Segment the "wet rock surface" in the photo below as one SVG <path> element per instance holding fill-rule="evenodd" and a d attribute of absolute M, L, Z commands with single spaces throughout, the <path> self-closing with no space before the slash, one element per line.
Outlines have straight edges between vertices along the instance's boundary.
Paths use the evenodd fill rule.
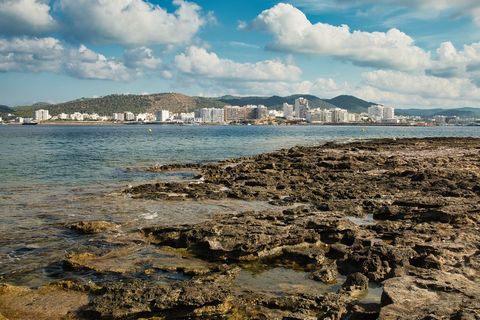
<path fill-rule="evenodd" d="M 130 230 L 122 238 L 111 234 L 120 226 L 93 222 L 85 222 L 67 226 L 85 237 L 89 236 L 99 248 L 68 253 L 58 266 L 73 279 L 37 289 L 23 289 L 11 286 L 0 291 L 0 318 L 18 319 L 37 310 L 19 305 L 5 307 L 14 292 L 50 292 L 53 285 L 56 297 L 64 302 L 62 312 L 49 314 L 51 319 L 256 319 L 477 319 L 480 313 L 479 295 L 480 271 L 480 139 L 439 138 L 362 141 L 344 144 L 329 143 L 316 147 L 297 147 L 272 153 L 202 165 L 176 165 L 151 167 L 152 172 L 189 168 L 200 172 L 195 180 L 138 185 L 124 190 L 124 194 L 136 198 L 190 201 L 209 199 L 237 199 L 249 201 L 268 201 L 279 209 L 223 213 L 201 223 L 157 225 Z M 71 298 L 63 296 L 64 292 L 79 296 L 78 303 L 69 305 Z M 383 292 L 372 298 L 372 287 L 383 287 Z M 94 240 L 101 235 L 102 242 Z"/>

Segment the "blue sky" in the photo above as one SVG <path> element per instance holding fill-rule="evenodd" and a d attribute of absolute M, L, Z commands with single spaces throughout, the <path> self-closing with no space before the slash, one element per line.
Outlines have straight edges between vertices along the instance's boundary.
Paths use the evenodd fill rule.
<path fill-rule="evenodd" d="M 197 1 L 167 0 L 0 0 L 0 103 L 13 106 L 41 101 L 60 102 L 82 97 L 101 96 L 114 93 L 134 93 L 179 92 L 191 95 L 216 96 L 227 94 L 246 95 L 287 95 L 295 93 L 313 94 L 327 99 L 341 94 L 351 94 L 367 100 L 399 107 L 439 107 L 480 106 L 480 1 L 476 0 L 305 0 L 277 1 L 205 0 Z"/>

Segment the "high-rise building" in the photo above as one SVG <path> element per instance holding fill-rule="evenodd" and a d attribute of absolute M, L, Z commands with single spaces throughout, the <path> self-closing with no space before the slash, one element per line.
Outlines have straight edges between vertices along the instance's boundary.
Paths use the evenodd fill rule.
<path fill-rule="evenodd" d="M 257 106 L 253 105 L 248 105 L 243 107 L 245 114 L 245 120 L 253 120 L 257 119 Z"/>
<path fill-rule="evenodd" d="M 225 121 L 244 121 L 245 119 L 245 108 L 244 108 L 237 106 L 225 106 L 224 109 L 224 115 Z"/>
<path fill-rule="evenodd" d="M 384 106 L 383 111 L 383 120 L 391 120 L 395 118 L 394 108 L 389 106 Z"/>
<path fill-rule="evenodd" d="M 268 112 L 268 108 L 267 107 L 263 105 L 259 105 L 258 107 L 257 105 L 257 119 L 264 119 L 268 118 L 269 114 Z"/>
<path fill-rule="evenodd" d="M 294 106 L 287 103 L 284 103 L 283 106 L 283 116 L 288 120 L 289 120 L 293 119 L 294 115 L 293 109 L 294 111 Z"/>
<path fill-rule="evenodd" d="M 113 113 L 113 120 L 116 121 L 124 121 L 125 119 L 124 113 Z"/>
<path fill-rule="evenodd" d="M 50 119 L 49 111 L 47 110 L 41 109 L 34 111 L 33 119 L 36 121 L 45 121 Z"/>
<path fill-rule="evenodd" d="M 375 105 L 373 105 L 368 108 L 368 114 L 370 118 L 376 122 L 379 122 L 387 120 L 391 120 L 395 119 L 395 117 L 394 108 L 389 106 Z"/>
<path fill-rule="evenodd" d="M 331 109 L 332 115 L 332 122 L 335 123 L 343 123 L 348 122 L 348 111 L 344 109 L 338 108 L 333 108 L 335 109 Z"/>
<path fill-rule="evenodd" d="M 164 122 L 168 120 L 170 118 L 170 114 L 168 110 L 161 110 L 156 112 L 156 121 Z"/>
<path fill-rule="evenodd" d="M 309 109 L 309 101 L 306 99 L 302 97 L 299 98 L 295 100 L 294 111 L 294 117 L 301 119 L 306 119 L 307 112 Z"/>
<path fill-rule="evenodd" d="M 202 122 L 207 123 L 222 123 L 226 120 L 225 119 L 224 117 L 225 113 L 224 109 L 214 108 L 202 108 L 200 111 L 200 118 Z"/>
<path fill-rule="evenodd" d="M 368 114 L 371 119 L 376 122 L 379 122 L 383 120 L 383 109 L 384 107 L 380 105 L 373 105 L 369 107 L 368 108 Z"/>

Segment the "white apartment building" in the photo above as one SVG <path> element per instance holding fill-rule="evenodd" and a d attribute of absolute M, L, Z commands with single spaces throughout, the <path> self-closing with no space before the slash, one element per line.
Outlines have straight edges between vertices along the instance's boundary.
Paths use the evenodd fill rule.
<path fill-rule="evenodd" d="M 57 118 L 61 120 L 65 120 L 69 119 L 69 115 L 64 113 L 60 113 L 57 117 L 59 117 Z"/>
<path fill-rule="evenodd" d="M 36 121 L 45 121 L 50 119 L 51 118 L 48 110 L 40 109 L 38 111 L 37 109 L 34 113 L 33 119 Z"/>
<path fill-rule="evenodd" d="M 388 106 L 384 106 L 383 111 L 383 120 L 391 120 L 395 118 L 395 112 L 393 107 Z"/>
<path fill-rule="evenodd" d="M 287 104 L 289 103 L 284 103 L 283 106 L 283 117 L 284 117 L 288 120 L 292 120 L 294 116 L 293 105 Z"/>
<path fill-rule="evenodd" d="M 214 108 L 202 108 L 200 111 L 200 116 L 201 122 L 208 123 L 221 123 L 225 122 L 225 111 L 224 109 Z"/>
<path fill-rule="evenodd" d="M 160 110 L 156 112 L 156 121 L 164 122 L 167 121 L 170 117 L 170 112 L 167 110 Z"/>
<path fill-rule="evenodd" d="M 348 111 L 344 109 L 338 108 L 333 108 L 335 109 L 331 109 L 332 115 L 332 122 L 335 123 L 345 123 L 349 121 Z"/>
<path fill-rule="evenodd" d="M 323 109 L 317 108 L 316 109 L 312 109 L 308 111 L 307 110 L 306 118 L 307 122 L 314 123 L 314 122 L 321 123 L 331 123 L 332 121 L 332 111 L 327 109 Z"/>
<path fill-rule="evenodd" d="M 368 114 L 371 119 L 376 122 L 379 122 L 383 120 L 383 106 L 379 105 L 373 105 L 369 107 L 368 108 Z"/>
<path fill-rule="evenodd" d="M 294 111 L 294 117 L 297 118 L 302 119 L 306 119 L 307 112 L 309 109 L 309 101 L 306 99 L 302 97 L 299 98 L 295 100 Z"/>
<path fill-rule="evenodd" d="M 84 116 L 83 114 L 78 112 L 75 112 L 69 116 L 71 120 L 82 121 L 84 120 Z"/>
<path fill-rule="evenodd" d="M 116 121 L 124 121 L 125 119 L 125 114 L 123 113 L 113 113 L 113 120 Z"/>
<path fill-rule="evenodd" d="M 377 105 L 373 105 L 368 108 L 368 114 L 370 118 L 376 122 L 386 121 L 395 119 L 395 111 L 394 107 Z"/>
<path fill-rule="evenodd" d="M 124 120 L 127 121 L 133 121 L 135 120 L 135 116 L 134 113 L 130 112 L 129 113 L 128 111 L 124 113 Z"/>

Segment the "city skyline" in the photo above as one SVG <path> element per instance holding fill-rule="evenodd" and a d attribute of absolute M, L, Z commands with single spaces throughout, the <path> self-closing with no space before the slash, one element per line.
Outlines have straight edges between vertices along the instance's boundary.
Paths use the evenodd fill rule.
<path fill-rule="evenodd" d="M 329 0 L 257 1 L 253 3 L 241 1 L 159 1 L 125 0 L 106 2 L 90 0 L 0 0 L 0 103 L 12 106 L 42 101 L 59 102 L 82 97 L 102 96 L 114 93 L 148 93 L 173 91 L 202 96 L 239 95 L 312 94 L 326 99 L 343 94 L 355 95 L 365 100 L 401 108 L 416 107 L 480 107 L 480 45 L 479 41 L 480 3 L 472 0 L 452 1 L 384 1 L 381 5 L 369 0 L 353 1 Z"/>

